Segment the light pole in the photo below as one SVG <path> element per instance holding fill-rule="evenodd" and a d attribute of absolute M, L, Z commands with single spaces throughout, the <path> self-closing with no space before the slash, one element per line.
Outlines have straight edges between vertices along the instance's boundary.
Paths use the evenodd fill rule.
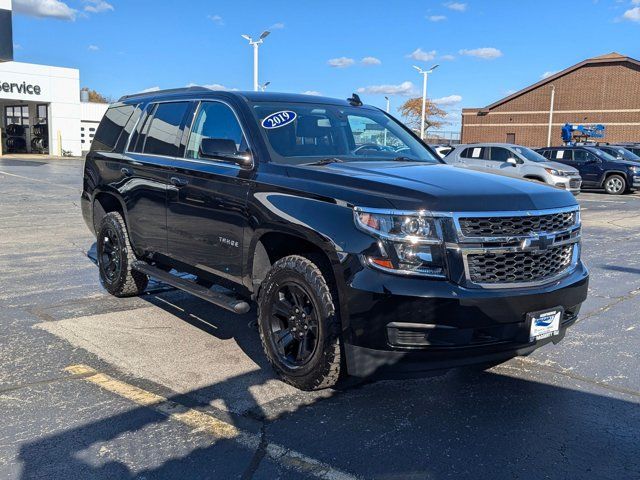
<path fill-rule="evenodd" d="M 267 86 L 269 86 L 271 82 L 268 81 L 263 84 L 260 85 L 260 91 L 265 93 Z"/>
<path fill-rule="evenodd" d="M 424 139 L 425 128 L 424 128 L 426 116 L 426 111 L 427 89 L 427 79 L 428 75 L 432 73 L 439 65 L 436 64 L 428 70 L 424 70 L 417 66 L 413 66 L 423 77 L 423 90 L 422 107 L 421 122 L 420 135 L 421 139 Z"/>
<path fill-rule="evenodd" d="M 389 113 L 390 111 L 390 98 L 387 96 L 385 96 L 386 104 L 386 113 Z M 387 146 L 387 129 L 385 126 L 384 135 L 384 146 Z"/>
<path fill-rule="evenodd" d="M 551 97 L 550 101 L 549 120 L 548 130 L 547 147 L 551 146 L 552 127 L 553 117 L 554 104 L 555 96 L 555 87 L 552 83 L 551 88 Z"/>
<path fill-rule="evenodd" d="M 251 36 L 244 34 L 240 36 L 244 37 L 254 49 L 254 62 L 253 83 L 253 87 L 254 91 L 259 91 L 258 74 L 258 50 L 259 46 L 263 43 L 265 38 L 272 32 L 269 31 L 265 31 L 260 35 L 259 39 L 254 41 Z"/>

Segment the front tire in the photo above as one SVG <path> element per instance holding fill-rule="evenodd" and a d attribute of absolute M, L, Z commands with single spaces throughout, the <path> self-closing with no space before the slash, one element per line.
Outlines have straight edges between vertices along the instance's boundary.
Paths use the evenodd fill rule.
<path fill-rule="evenodd" d="M 340 325 L 333 296 L 325 278 L 316 264 L 303 256 L 288 256 L 277 261 L 271 268 L 262 284 L 258 298 L 258 324 L 261 341 L 267 357 L 274 369 L 284 381 L 302 390 L 317 390 L 334 386 L 339 380 L 341 368 Z"/>
<path fill-rule="evenodd" d="M 626 181 L 624 177 L 620 175 L 615 174 L 610 176 L 606 179 L 604 184 L 604 188 L 607 194 L 614 195 L 620 195 L 624 193 L 627 188 Z"/>
<path fill-rule="evenodd" d="M 125 222 L 120 213 L 116 212 L 109 212 L 102 218 L 97 235 L 97 249 L 99 270 L 101 283 L 108 292 L 117 297 L 127 297 L 139 295 L 143 293 L 148 283 L 148 276 L 131 268 L 136 258 L 131 247 Z"/>

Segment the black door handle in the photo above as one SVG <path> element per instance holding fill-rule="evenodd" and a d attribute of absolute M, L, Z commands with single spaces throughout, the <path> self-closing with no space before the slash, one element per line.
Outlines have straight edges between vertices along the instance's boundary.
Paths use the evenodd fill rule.
<path fill-rule="evenodd" d="M 132 170 L 128 168 L 124 167 L 119 171 L 125 176 L 132 176 L 133 174 Z"/>
<path fill-rule="evenodd" d="M 181 187 L 186 185 L 189 183 L 187 179 L 182 178 L 178 177 L 171 177 L 170 180 L 170 182 L 174 185 L 178 187 Z"/>

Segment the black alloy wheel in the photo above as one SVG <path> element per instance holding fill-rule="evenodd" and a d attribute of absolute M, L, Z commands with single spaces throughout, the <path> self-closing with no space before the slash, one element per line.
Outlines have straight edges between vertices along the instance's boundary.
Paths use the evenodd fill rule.
<path fill-rule="evenodd" d="M 291 282 L 281 285 L 276 293 L 275 300 L 270 312 L 270 330 L 271 340 L 279 356 L 280 361 L 291 368 L 299 367 L 308 363 L 318 347 L 319 335 L 319 326 L 317 314 L 317 309 L 314 305 L 310 294 L 306 292 L 303 286 Z"/>

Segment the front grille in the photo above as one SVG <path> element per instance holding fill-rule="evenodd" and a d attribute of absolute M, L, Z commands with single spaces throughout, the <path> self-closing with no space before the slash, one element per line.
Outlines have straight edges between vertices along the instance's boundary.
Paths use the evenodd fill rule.
<path fill-rule="evenodd" d="M 574 179 L 570 180 L 570 188 L 575 189 L 577 189 L 581 187 L 581 180 L 577 179 Z"/>
<path fill-rule="evenodd" d="M 529 251 L 498 253 L 469 254 L 467 258 L 470 281 L 479 284 L 493 284 L 538 282 L 557 275 L 571 265 L 574 245 L 570 244 L 550 248 L 542 251 Z"/>
<path fill-rule="evenodd" d="M 494 237 L 517 236 L 528 236 L 533 233 L 556 232 L 567 230 L 576 224 L 576 212 L 571 211 L 550 214 L 533 216 L 493 217 L 463 217 L 459 219 L 459 225 L 464 236 L 469 237 Z"/>

